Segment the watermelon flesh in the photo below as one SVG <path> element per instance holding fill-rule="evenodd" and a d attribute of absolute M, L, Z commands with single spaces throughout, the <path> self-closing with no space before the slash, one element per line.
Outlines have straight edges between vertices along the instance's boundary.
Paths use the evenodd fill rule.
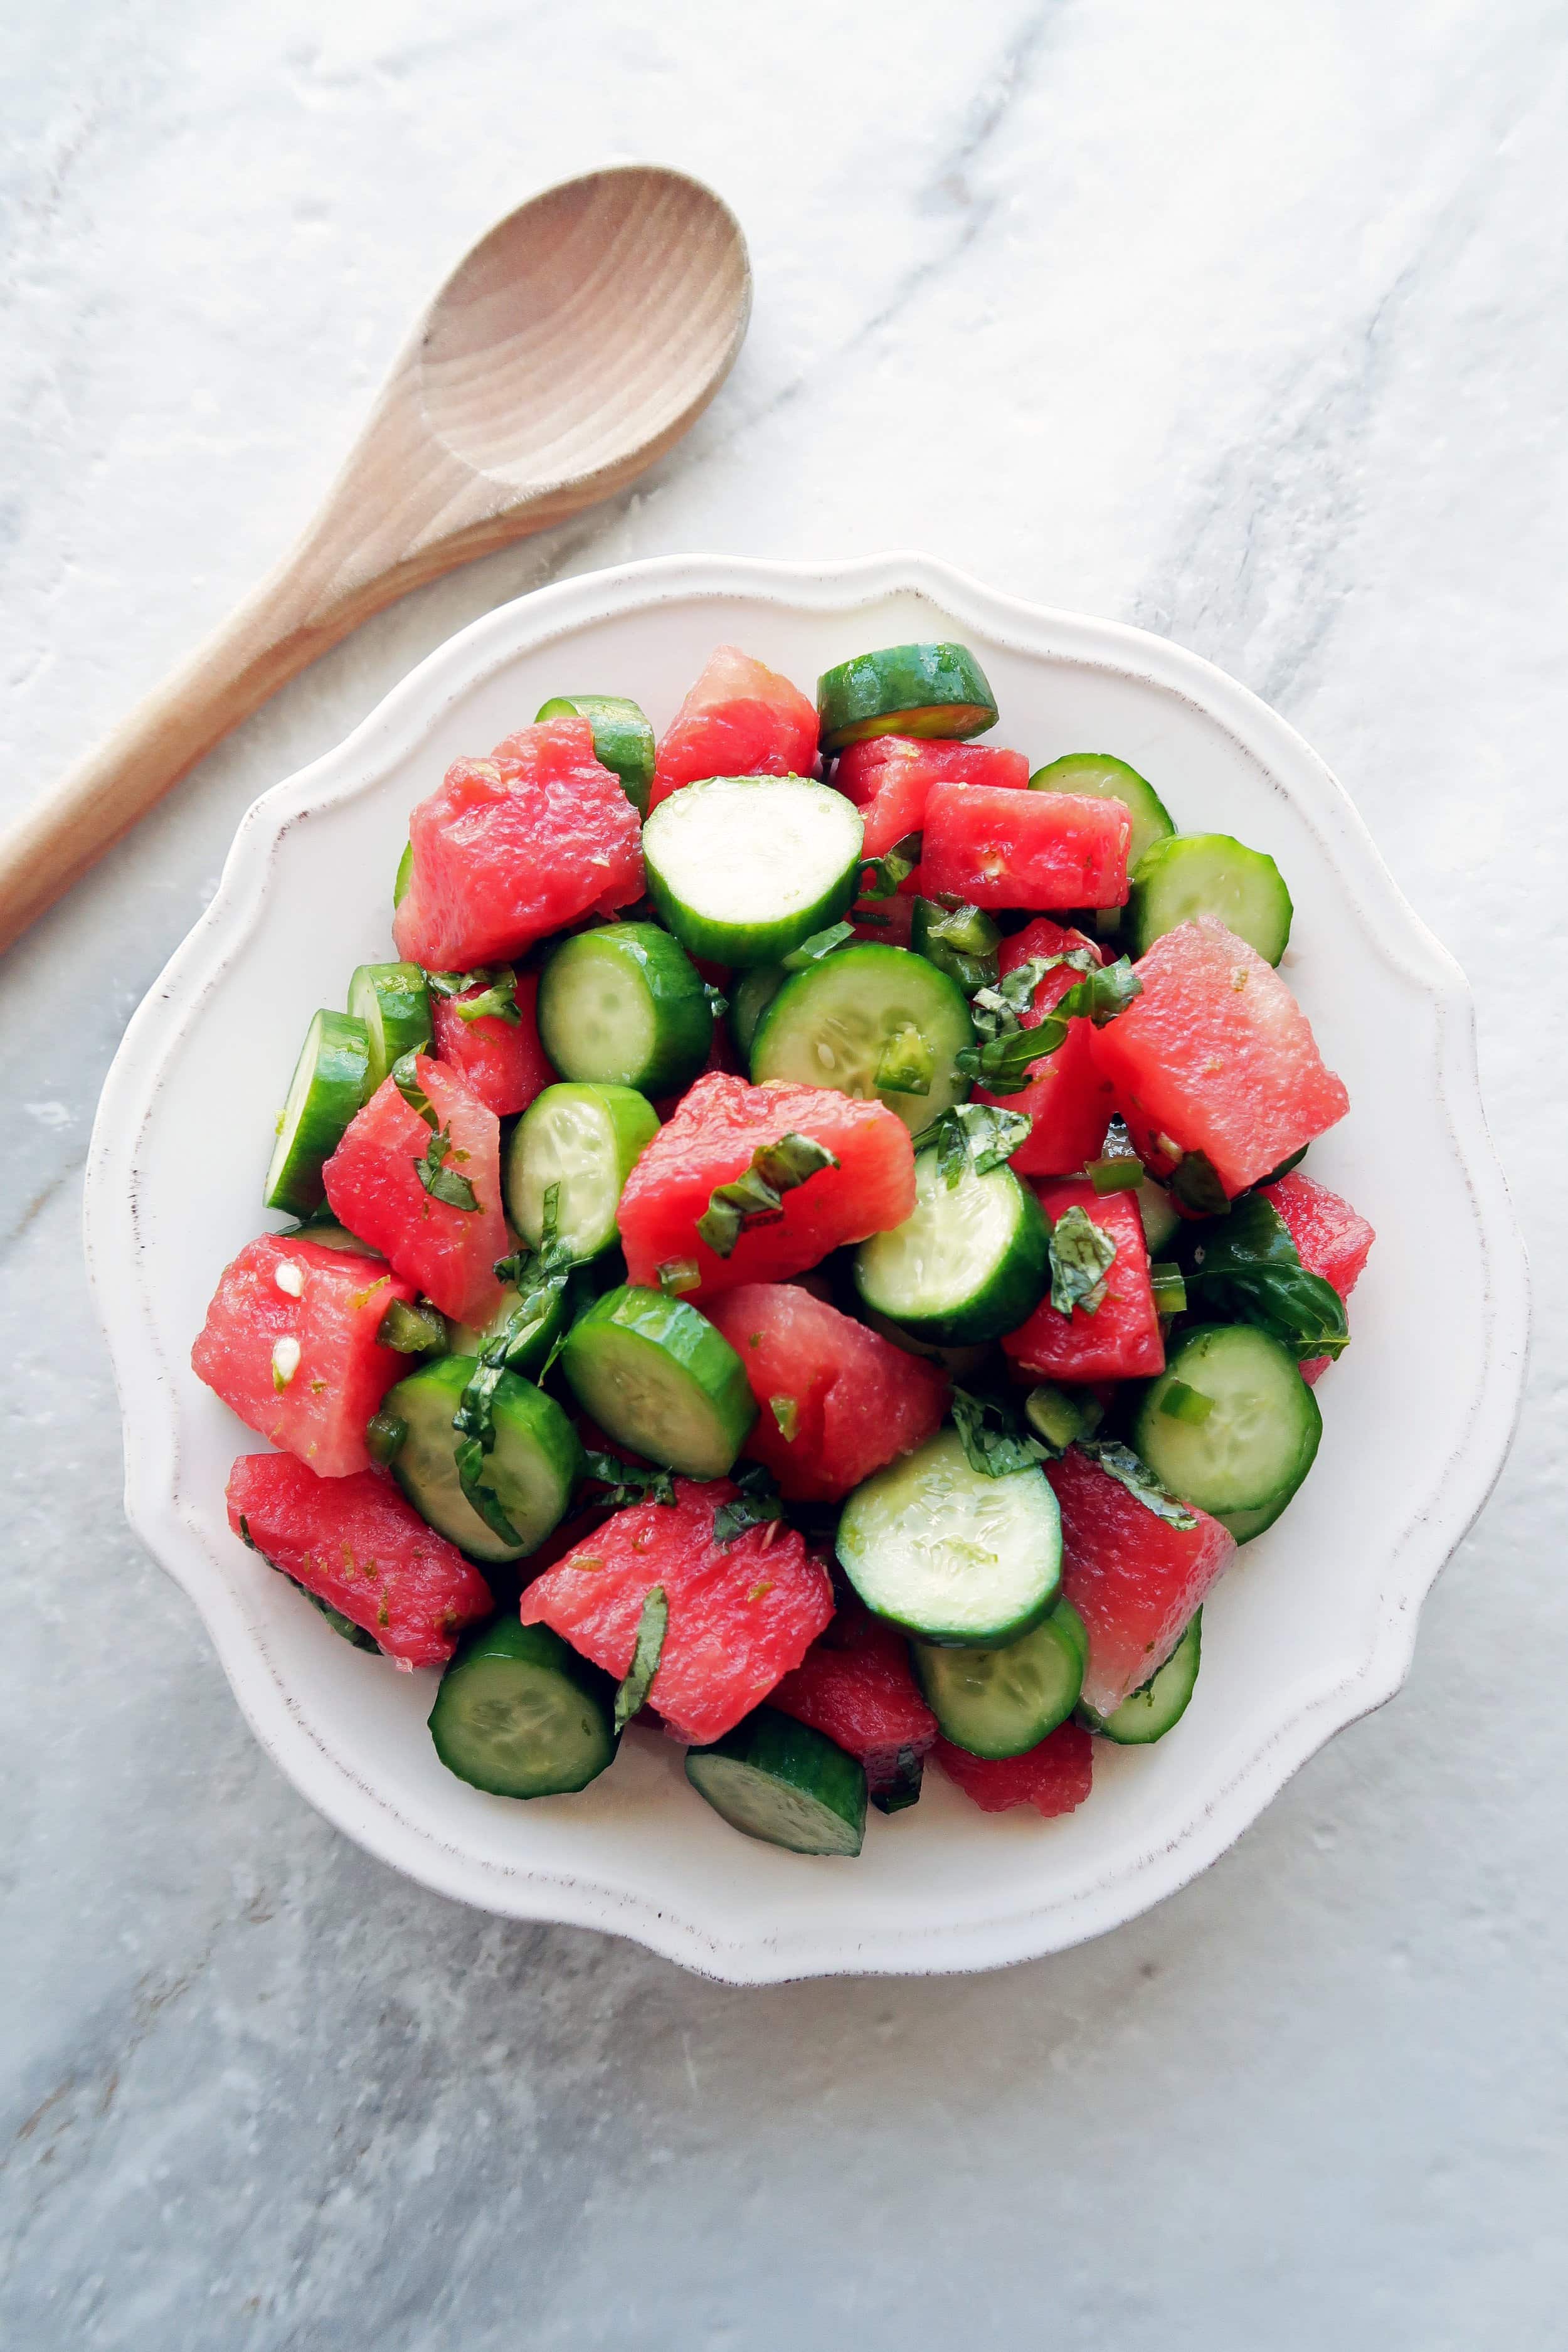
<path fill-rule="evenodd" d="M 453 999 L 432 993 L 435 1053 L 456 1071 L 477 1099 L 500 1118 L 520 1113 L 556 1077 L 539 1040 L 536 1018 L 539 975 L 530 972 L 517 976 L 514 993 L 520 1017 L 515 1024 L 493 1014 L 465 1021 L 457 1005 L 484 992 L 484 982 Z"/>
<path fill-rule="evenodd" d="M 1068 1035 L 1056 1052 L 1035 1066 L 1024 1090 L 1002 1098 L 977 1087 L 973 1098 L 1029 1116 L 1031 1132 L 1010 1158 L 1013 1168 L 1023 1176 L 1064 1175 L 1081 1170 L 1100 1150 L 1115 1105 L 1111 1089 L 1093 1053 L 1093 1024 L 1084 1015 L 1068 1020 Z M 1104 961 L 1100 949 L 1080 932 L 1041 918 L 1002 941 L 998 969 L 1003 978 L 1033 959 L 1088 950 L 1097 963 Z M 1032 1007 L 1020 1016 L 1023 1027 L 1036 1026 L 1084 975 L 1070 965 L 1058 965 L 1045 974 L 1037 986 Z"/>
<path fill-rule="evenodd" d="M 897 1455 L 911 1450 L 935 1433 L 945 1412 L 949 1381 L 938 1367 L 907 1353 L 794 1284 L 748 1283 L 712 1298 L 706 1312 L 742 1358 L 760 1413 L 743 1451 L 766 1464 L 788 1500 L 837 1500 Z"/>
<path fill-rule="evenodd" d="M 1305 1268 L 1329 1281 L 1342 1300 L 1347 1300 L 1365 1265 L 1375 1236 L 1373 1227 L 1340 1196 L 1307 1177 L 1294 1171 L 1268 1188 L 1267 1196 L 1285 1223 Z M 1313 1385 L 1333 1360 L 1321 1357 L 1300 1363 L 1301 1378 Z"/>
<path fill-rule="evenodd" d="M 412 1304 L 415 1286 L 380 1261 L 268 1234 L 248 1244 L 224 1271 L 192 1351 L 193 1370 L 250 1429 L 305 1462 L 321 1477 L 337 1479 L 372 1467 L 363 1430 L 387 1391 L 408 1369 L 407 1358 L 377 1341 L 377 1327 L 392 1301 Z"/>
<path fill-rule="evenodd" d="M 574 716 L 526 728 L 501 742 L 489 759 L 460 759 L 448 769 L 440 787 L 415 808 L 410 818 L 411 877 L 392 926 L 399 955 L 430 970 L 466 970 L 515 959 L 535 941 L 595 911 L 609 914 L 638 898 L 643 888 L 639 820 L 617 776 L 597 762 L 589 721 Z"/>
<path fill-rule="evenodd" d="M 909 834 L 924 832 L 930 788 L 938 782 L 1020 791 L 1028 785 L 1028 763 L 1023 753 L 999 747 L 931 741 L 889 734 L 872 737 L 848 746 L 837 761 L 832 782 L 861 808 L 865 827 L 863 846 L 866 858 L 880 857 Z M 922 878 L 918 869 L 900 887 L 914 895 Z"/>
<path fill-rule="evenodd" d="M 720 775 L 814 775 L 817 751 L 817 715 L 814 705 L 790 681 L 731 646 L 717 648 L 657 747 L 655 772 L 649 797 L 649 813 L 686 783 Z"/>
<path fill-rule="evenodd" d="M 926 800 L 921 886 L 927 896 L 948 892 L 981 908 L 1044 909 L 1121 906 L 1128 898 L 1127 856 L 1131 827 L 1131 814 L 1120 801 L 1064 793 L 1016 792 L 942 782 L 932 785 Z"/>
<path fill-rule="evenodd" d="M 1034 1748 L 1012 1759 L 981 1759 L 939 1737 L 933 1751 L 945 1774 L 983 1811 L 994 1813 L 1027 1805 L 1047 1819 L 1071 1812 L 1089 1796 L 1092 1782 L 1093 1742 L 1089 1731 L 1070 1721 L 1060 1726 Z"/>
<path fill-rule="evenodd" d="M 1164 1369 L 1164 1350 L 1152 1290 L 1145 1236 L 1137 1199 L 1128 1192 L 1100 1197 L 1088 1181 L 1041 1184 L 1036 1189 L 1047 1219 L 1052 1224 L 1072 1206 L 1081 1207 L 1092 1223 L 1112 1240 L 1117 1253 L 1105 1276 L 1106 1294 L 1092 1315 L 1080 1307 L 1065 1317 L 1045 1297 L 1024 1324 L 1001 1340 L 1005 1354 L 1024 1370 L 1052 1380 L 1085 1383 L 1155 1376 Z"/>
<path fill-rule="evenodd" d="M 633 1168 L 621 1197 L 618 1218 L 630 1284 L 657 1288 L 659 1265 L 677 1260 L 695 1260 L 700 1276 L 698 1301 L 744 1283 L 781 1279 L 815 1265 L 834 1248 L 900 1223 L 912 1211 L 915 1198 L 912 1142 L 907 1127 L 885 1106 L 792 1083 L 752 1086 L 740 1077 L 712 1071 L 698 1078 Z M 784 1195 L 777 1220 L 743 1230 L 728 1259 L 716 1255 L 696 1231 L 715 1190 L 749 1170 L 754 1151 L 793 1131 L 813 1138 L 836 1154 L 839 1166 L 821 1170 Z"/>
<path fill-rule="evenodd" d="M 443 1313 L 460 1322 L 481 1328 L 499 1308 L 502 1292 L 492 1267 L 511 1247 L 501 1206 L 499 1120 L 448 1066 L 420 1055 L 416 1071 L 437 1119 L 451 1138 L 446 1167 L 469 1182 L 479 1205 L 468 1211 L 432 1197 L 416 1172 L 432 1139 L 432 1129 L 404 1099 L 390 1076 L 355 1118 L 322 1171 L 327 1198 L 334 1215 L 350 1231 L 383 1253 L 395 1270 L 426 1294 Z"/>
<path fill-rule="evenodd" d="M 1142 1158 L 1157 1172 L 1168 1173 L 1184 1151 L 1203 1151 L 1228 1195 L 1238 1194 L 1340 1119 L 1350 1106 L 1347 1090 L 1321 1061 L 1310 1024 L 1284 981 L 1255 950 L 1212 917 L 1198 917 L 1158 939 L 1135 967 L 1143 993 L 1094 1037 L 1094 1051 Z"/>
<path fill-rule="evenodd" d="M 676 1504 L 637 1503 L 616 1514 L 525 1589 L 520 1608 L 523 1623 L 547 1623 L 581 1653 L 619 1679 L 629 1670 L 644 1601 L 654 1585 L 663 1586 L 668 1602 L 668 1628 L 647 1701 L 679 1736 L 698 1745 L 718 1738 L 765 1698 L 784 1674 L 798 1664 L 834 1614 L 831 1580 L 796 1531 L 777 1519 L 749 1528 L 726 1548 L 713 1536 L 716 1511 L 737 1494 L 731 1482 L 676 1479 Z"/>
<path fill-rule="evenodd" d="M 241 1455 L 233 1465 L 226 1491 L 230 1528 L 273 1565 L 372 1635 L 383 1651 L 404 1666 L 443 1666 L 452 1656 L 458 1633 L 492 1613 L 493 1599 L 485 1580 L 457 1548 L 425 1524 L 385 1472 L 373 1469 L 332 1479 L 321 1478 L 290 1454 Z"/>
<path fill-rule="evenodd" d="M 937 1738 L 937 1721 L 914 1682 L 906 1640 L 893 1628 L 858 1605 L 840 1611 L 798 1666 L 784 1675 L 769 1695 L 769 1705 L 821 1732 L 864 1765 L 872 1791 L 891 1787 L 902 1773 L 906 1760 L 923 1757 Z"/>
<path fill-rule="evenodd" d="M 1062 1592 L 1082 1618 L 1089 1636 L 1089 1656 L 1082 1690 L 1083 1702 L 1103 1718 L 1163 1665 L 1237 1547 L 1227 1529 L 1201 1511 L 1194 1511 L 1196 1527 L 1184 1531 L 1158 1517 L 1076 1447 L 1045 1467 L 1061 1510 L 1063 1550 Z"/>

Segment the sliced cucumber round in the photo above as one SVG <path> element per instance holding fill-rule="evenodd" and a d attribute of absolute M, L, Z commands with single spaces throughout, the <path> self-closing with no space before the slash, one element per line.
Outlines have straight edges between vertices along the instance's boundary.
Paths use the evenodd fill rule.
<path fill-rule="evenodd" d="M 1320 1409 L 1293 1357 L 1258 1328 L 1239 1324 L 1198 1326 L 1184 1334 L 1169 1357 L 1165 1370 L 1146 1389 L 1136 1416 L 1132 1443 L 1135 1450 L 1173 1494 L 1211 1514 L 1252 1512 L 1268 1504 L 1282 1509 L 1310 1471 L 1321 1433 Z M 1210 1401 L 1210 1410 L 1200 1419 L 1187 1418 L 1190 1407 L 1180 1391 L 1171 1401 L 1180 1411 L 1163 1411 L 1164 1399 L 1177 1382 Z"/>
<path fill-rule="evenodd" d="M 956 1069 L 956 1055 L 975 1038 L 967 1002 L 956 982 L 919 954 L 873 941 L 839 950 L 786 980 L 763 1012 L 751 1040 L 750 1070 L 753 1082 L 791 1081 L 885 1103 L 916 1133 L 969 1094 L 969 1083 Z M 924 1081 L 923 1091 L 907 1087 L 911 1071 Z"/>
<path fill-rule="evenodd" d="M 1147 1683 L 1132 1694 L 1109 1717 L 1101 1718 L 1087 1708 L 1080 1708 L 1081 1717 L 1089 1728 L 1118 1745 L 1149 1745 L 1164 1736 L 1184 1714 L 1197 1680 L 1201 1663 L 1201 1608 L 1190 1622 L 1173 1654 Z"/>
<path fill-rule="evenodd" d="M 872 1611 L 924 1643 L 998 1650 L 1020 1640 L 1049 1612 L 1058 1595 L 1060 1572 L 1060 1523 L 1056 1496 L 1037 1466 L 992 1478 L 972 1467 L 957 1433 L 949 1428 L 864 1482 L 846 1501 L 837 1534 L 837 1558 L 858 1594 Z"/>
<path fill-rule="evenodd" d="M 912 1654 L 917 1677 L 945 1738 L 973 1754 L 986 1759 L 1010 1758 L 1028 1751 L 1069 1717 L 1079 1700 L 1087 1657 L 1087 1635 L 1080 1618 L 1067 1601 L 1060 1599 L 1049 1614 L 1029 1633 L 1004 1648 L 973 1649 L 913 1643 Z"/>
<path fill-rule="evenodd" d="M 394 910 L 403 902 L 412 879 L 414 857 L 412 844 L 410 840 L 404 847 L 395 874 L 393 893 Z"/>
<path fill-rule="evenodd" d="M 1034 1192 L 1005 1164 L 980 1176 L 968 1163 L 952 1184 L 939 1171 L 937 1152 L 928 1150 L 916 1155 L 916 1208 L 906 1222 L 861 1244 L 852 1263 L 856 1288 L 866 1307 L 938 1346 L 955 1347 L 994 1339 L 1023 1324 L 1043 1296 L 1049 1276 L 1049 1230 Z"/>
<path fill-rule="evenodd" d="M 743 1834 L 795 1853 L 854 1857 L 862 1850 L 868 1788 L 863 1766 L 819 1731 L 763 1706 L 714 1744 L 688 1749 L 685 1764 L 688 1780 L 717 1813 Z"/>
<path fill-rule="evenodd" d="M 566 939 L 543 967 L 537 1003 L 538 1027 L 546 1056 L 562 1076 L 570 1080 L 626 1086 L 652 1097 L 674 1091 L 688 1085 L 706 1062 L 712 1044 L 713 1013 L 703 982 L 679 943 L 656 924 L 632 922 L 598 927 Z"/>
<path fill-rule="evenodd" d="M 625 1286 L 598 1298 L 574 1324 L 562 1351 L 561 1367 L 582 1409 L 608 1436 L 650 1461 L 695 1478 L 715 1478 L 729 1472 L 756 1417 L 756 1405 L 740 1357 L 712 1324 L 684 1299 Z"/>
<path fill-rule="evenodd" d="M 731 1029 L 738 1050 L 743 1059 L 749 1055 L 757 1028 L 766 1009 L 789 977 L 781 965 L 770 964 L 755 966 L 740 976 L 731 990 L 730 1008 Z"/>
<path fill-rule="evenodd" d="M 1130 872 L 1149 847 L 1174 833 L 1174 824 L 1163 801 L 1146 779 L 1126 762 L 1107 754 L 1078 753 L 1063 756 L 1037 771 L 1029 779 L 1029 789 L 1117 800 L 1129 809 L 1132 822 L 1127 861 Z M 1106 909 L 1114 927 L 1120 909 Z"/>
<path fill-rule="evenodd" d="M 616 1747 L 612 1727 L 614 1685 L 545 1625 L 523 1625 L 513 1616 L 501 1618 L 464 1643 L 443 1675 L 427 1723 L 442 1765 L 466 1782 L 490 1794 L 521 1799 L 574 1792 L 584 1787 L 611 1763 Z"/>
<path fill-rule="evenodd" d="M 520 1559 L 534 1550 L 563 1517 L 584 1465 L 582 1444 L 561 1405 L 531 1383 L 510 1371 L 500 1374 L 492 1400 L 493 1449 L 485 1456 L 479 1482 L 513 1528 L 516 1540 L 507 1538 L 481 1515 L 462 1490 L 456 1457 L 461 1437 L 452 1424 L 464 1391 L 479 1367 L 474 1358 L 448 1355 L 425 1365 L 391 1389 L 381 1410 L 403 1423 L 406 1432 L 392 1461 L 393 1475 L 421 1518 L 479 1561 Z"/>
<path fill-rule="evenodd" d="M 305 1217 L 323 1200 L 322 1167 L 336 1149 L 364 1100 L 370 1048 L 364 1023 L 346 1013 L 324 1009 L 313 1015 L 289 1084 L 262 1194 L 267 1208 Z"/>
<path fill-rule="evenodd" d="M 1156 842 L 1136 863 L 1122 925 L 1131 955 L 1141 958 L 1160 936 L 1199 916 L 1213 916 L 1272 964 L 1279 964 L 1289 938 L 1294 906 L 1273 857 L 1220 834 L 1193 834 Z"/>
<path fill-rule="evenodd" d="M 628 698 L 599 695 L 556 697 L 543 703 L 536 714 L 536 723 L 562 717 L 580 716 L 589 721 L 593 733 L 595 756 L 601 764 L 617 775 L 639 816 L 646 816 L 654 772 L 656 746 L 653 728 L 639 706 Z"/>
<path fill-rule="evenodd" d="M 923 739 L 964 740 L 986 731 L 996 721 L 997 704 L 981 666 L 968 648 L 953 642 L 897 646 L 863 654 L 822 674 L 817 684 L 820 748 L 834 753 L 868 736 L 890 732 Z"/>
<path fill-rule="evenodd" d="M 347 999 L 348 1013 L 364 1023 L 368 1044 L 368 1063 L 365 1084 L 366 1099 L 379 1088 L 395 1061 L 407 1052 L 426 1050 L 432 1042 L 433 1029 L 428 990 L 424 971 L 411 962 L 362 965 L 352 974 Z"/>
<path fill-rule="evenodd" d="M 618 1238 L 616 1214 L 621 1192 L 632 1167 L 658 1128 L 658 1115 L 645 1097 L 627 1086 L 564 1082 L 546 1087 L 524 1111 L 511 1135 L 505 1161 L 504 1186 L 507 1212 L 524 1240 L 536 1250 L 543 1239 L 545 1194 L 554 1188 L 556 1239 L 575 1259 L 585 1262 L 615 1245 Z"/>
<path fill-rule="evenodd" d="M 855 898 L 862 859 L 863 819 L 853 803 L 831 787 L 795 776 L 713 777 L 675 792 L 654 811 L 644 828 L 643 847 L 648 892 L 660 917 L 690 953 L 742 970 L 776 962 L 805 940 L 838 919 Z"/>

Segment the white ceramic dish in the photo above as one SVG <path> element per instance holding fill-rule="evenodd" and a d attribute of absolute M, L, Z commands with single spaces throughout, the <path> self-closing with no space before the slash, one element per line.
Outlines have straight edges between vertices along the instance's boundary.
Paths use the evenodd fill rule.
<path fill-rule="evenodd" d="M 125 1423 L 128 1516 L 141 1538 L 197 1603 L 245 1714 L 266 1749 L 321 1812 L 382 1858 L 444 1893 L 503 1914 L 622 1932 L 700 1971 L 742 1983 L 826 1973 L 974 1969 L 1053 1951 L 1122 1923 L 1191 1878 L 1240 1835 L 1292 1771 L 1335 1731 L 1389 1698 L 1407 1672 L 1420 1602 L 1497 1477 L 1516 1416 L 1528 1325 L 1525 1262 L 1479 1099 L 1470 999 L 1458 970 L 1404 903 L 1344 793 L 1294 731 L 1245 690 L 1191 654 L 1135 630 L 1023 605 L 920 558 L 890 557 L 819 567 L 721 559 L 661 560 L 572 581 L 492 613 L 431 656 L 342 746 L 262 798 L 242 822 L 215 899 L 132 1020 L 105 1088 L 89 1155 L 88 1260 L 112 1352 Z M 802 682 L 866 645 L 952 636 L 974 645 L 1000 698 L 999 739 L 1041 761 L 1075 749 L 1111 750 L 1144 771 L 1189 827 L 1231 831 L 1278 856 L 1296 897 L 1296 940 L 1283 967 L 1352 1095 L 1352 1116 L 1312 1150 L 1311 1169 L 1371 1216 L 1380 1238 L 1352 1306 L 1353 1346 L 1320 1389 L 1326 1427 L 1318 1469 L 1283 1521 L 1247 1550 L 1206 1605 L 1200 1691 L 1180 1728 L 1153 1749 L 1101 1753 L 1092 1799 L 1067 1821 L 982 1816 L 934 1771 L 915 1811 L 873 1822 L 858 1863 L 796 1858 L 734 1835 L 687 1788 L 672 1745 L 635 1734 L 613 1770 L 581 1796 L 522 1805 L 480 1795 L 442 1771 L 423 1727 L 433 1685 L 333 1639 L 304 1601 L 229 1535 L 222 1494 L 232 1456 L 257 1444 L 189 1371 L 188 1351 L 219 1269 L 257 1229 L 269 1120 L 310 1012 L 339 1002 L 353 964 L 389 952 L 390 887 L 409 811 L 457 754 L 486 750 L 555 691 L 626 691 L 662 726 L 713 644 L 732 639 Z M 1417 1219 L 1406 1171 L 1421 1175 Z"/>

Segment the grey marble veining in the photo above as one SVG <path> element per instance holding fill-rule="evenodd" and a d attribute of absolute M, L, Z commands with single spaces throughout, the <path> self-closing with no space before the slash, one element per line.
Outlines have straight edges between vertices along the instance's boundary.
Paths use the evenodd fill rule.
<path fill-rule="evenodd" d="M 1568 670 L 1564 651 L 1568 26 L 1555 5 L 1110 0 L 740 11 L 708 1 L 238 6 L 236 0 L 21 0 L 0 26 L 1 814 L 16 810 L 229 607 L 305 520 L 425 287 L 519 193 L 593 162 L 650 154 L 710 176 L 742 215 L 759 278 L 752 335 L 721 403 L 641 488 L 592 516 L 436 585 L 367 626 L 247 725 L 0 969 L 11 1167 L 4 1198 L 5 1587 L 0 1739 L 0 2342 L 19 2351 L 647 2346 L 732 2352 L 1104 2339 L 1136 2352 L 1316 2352 L 1326 2342 L 1458 2352 L 1561 2336 L 1564 2164 L 1563 1334 Z M 1538 1310 L 1530 1407 L 1499 1492 L 1429 1603 L 1407 1691 L 1317 1759 L 1215 1871 L 1132 1928 L 1060 1959 L 976 1979 L 720 1990 L 613 1939 L 492 1922 L 409 1886 L 329 1831 L 253 1748 L 189 1607 L 124 1529 L 116 1409 L 79 1260 L 79 1180 L 95 1096 L 126 1016 L 210 892 L 237 815 L 259 790 L 342 737 L 414 661 L 472 615 L 541 582 L 634 556 L 704 547 L 805 557 L 917 544 L 1017 593 L 1142 622 L 1214 657 L 1284 709 L 1348 782 L 1405 891 L 1471 972 L 1488 1101 L 1533 1250 Z"/>

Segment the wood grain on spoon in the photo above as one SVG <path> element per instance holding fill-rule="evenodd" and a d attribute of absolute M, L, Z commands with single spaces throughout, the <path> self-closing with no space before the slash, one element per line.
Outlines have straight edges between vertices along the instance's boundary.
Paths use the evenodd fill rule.
<path fill-rule="evenodd" d="M 345 467 L 302 541 L 216 635 L 0 842 L 0 952 L 77 880 L 208 751 L 282 685 L 381 607 L 458 564 L 564 520 L 630 482 L 686 432 L 726 376 L 746 331 L 751 280 L 743 236 L 727 207 L 701 184 L 660 167 L 626 166 L 594 173 L 545 192 L 502 220 L 463 260 L 419 320 Z"/>

